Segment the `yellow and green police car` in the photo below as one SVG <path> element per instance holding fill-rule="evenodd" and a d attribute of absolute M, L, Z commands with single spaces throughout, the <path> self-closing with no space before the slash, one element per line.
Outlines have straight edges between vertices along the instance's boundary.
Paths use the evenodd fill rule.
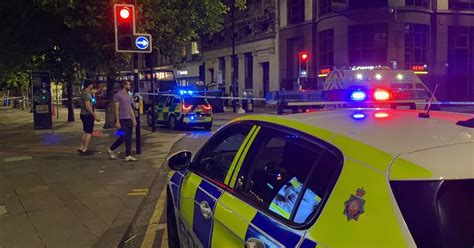
<path fill-rule="evenodd" d="M 213 123 L 212 107 L 205 98 L 200 97 L 187 94 L 162 94 L 156 98 L 155 110 L 156 120 L 156 124 L 164 124 L 173 130 L 179 127 L 185 126 L 192 127 L 201 127 L 207 130 L 211 130 Z M 152 127 L 152 113 L 151 108 L 147 111 L 147 124 Z"/>
<path fill-rule="evenodd" d="M 474 118 L 468 115 L 442 112 L 432 112 L 430 118 L 419 118 L 417 110 L 373 109 L 343 109 L 286 116 L 248 116 L 237 119 L 219 130 L 194 154 L 188 151 L 176 153 L 168 159 L 168 164 L 175 172 L 168 183 L 167 214 L 170 247 L 410 247 L 474 247 Z"/>

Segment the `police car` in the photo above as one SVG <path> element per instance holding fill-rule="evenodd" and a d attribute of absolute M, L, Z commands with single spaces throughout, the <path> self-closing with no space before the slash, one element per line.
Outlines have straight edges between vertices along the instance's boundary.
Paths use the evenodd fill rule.
<path fill-rule="evenodd" d="M 329 73 L 323 85 L 323 94 L 322 99 L 328 101 L 344 101 L 353 102 L 348 106 L 382 107 L 420 109 L 424 109 L 427 101 L 433 94 L 415 73 L 410 70 L 393 70 L 387 67 L 380 67 L 366 68 L 352 67 L 354 68 L 343 70 L 336 70 Z M 434 106 L 435 110 L 439 110 L 439 106 Z"/>
<path fill-rule="evenodd" d="M 207 130 L 211 129 L 213 124 L 213 119 L 212 108 L 205 98 L 194 96 L 191 94 L 182 92 L 178 94 L 163 94 L 157 97 L 155 106 L 156 122 L 159 124 L 166 124 L 169 128 L 173 130 L 181 126 L 202 127 Z M 149 126 L 152 126 L 152 112 L 151 108 L 147 112 L 147 122 Z"/>
<path fill-rule="evenodd" d="M 174 170 L 167 189 L 167 216 L 170 247 L 340 247 L 474 247 L 474 118 L 468 115 L 443 112 L 432 112 L 430 118 L 419 118 L 417 110 L 375 109 L 359 109 L 355 108 L 308 113 L 286 116 L 248 116 L 237 119 L 219 130 L 194 154 L 188 151 L 176 153 L 168 159 L 168 166 Z"/>

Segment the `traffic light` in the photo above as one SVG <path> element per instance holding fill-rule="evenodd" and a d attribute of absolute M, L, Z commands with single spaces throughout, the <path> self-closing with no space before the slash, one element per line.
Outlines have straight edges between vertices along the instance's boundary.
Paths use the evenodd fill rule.
<path fill-rule="evenodd" d="M 115 38 L 116 52 L 144 53 L 150 53 L 152 49 L 150 48 L 152 47 L 151 42 L 152 42 L 150 34 L 139 34 L 135 32 L 135 6 L 130 4 L 114 4 L 114 16 Z"/>
<path fill-rule="evenodd" d="M 300 74 L 298 75 L 302 78 L 304 78 L 308 77 L 308 63 L 309 57 L 310 57 L 308 52 L 306 51 L 301 51 L 299 54 L 299 70 Z"/>
<path fill-rule="evenodd" d="M 128 4 L 115 4 L 114 7 L 115 34 L 116 48 L 117 51 L 124 51 L 133 49 L 133 40 L 135 32 L 135 6 Z"/>

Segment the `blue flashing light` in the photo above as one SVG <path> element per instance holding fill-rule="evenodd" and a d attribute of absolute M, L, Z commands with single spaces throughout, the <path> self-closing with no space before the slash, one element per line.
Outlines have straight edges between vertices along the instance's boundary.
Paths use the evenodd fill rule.
<path fill-rule="evenodd" d="M 356 101 L 361 101 L 365 100 L 367 96 L 365 92 L 360 90 L 355 90 L 357 91 L 353 91 L 351 95 L 351 100 Z"/>
<path fill-rule="evenodd" d="M 193 91 L 189 90 L 179 90 L 179 94 L 182 95 L 192 95 L 195 93 Z"/>
<path fill-rule="evenodd" d="M 195 116 L 191 116 L 190 118 L 191 120 L 195 120 Z"/>
<path fill-rule="evenodd" d="M 352 118 L 358 120 L 364 119 L 366 118 L 366 114 L 362 113 L 354 113 L 353 115 L 352 113 Z"/>

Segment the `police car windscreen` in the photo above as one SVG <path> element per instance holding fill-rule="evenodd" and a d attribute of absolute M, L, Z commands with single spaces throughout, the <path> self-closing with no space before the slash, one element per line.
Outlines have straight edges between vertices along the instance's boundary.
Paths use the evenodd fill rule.
<path fill-rule="evenodd" d="M 466 179 L 462 180 L 444 180 L 410 181 L 393 181 L 390 183 L 395 197 L 405 221 L 418 247 L 474 247 L 474 179 Z"/>
<path fill-rule="evenodd" d="M 300 194 L 303 184 L 298 181 L 296 177 L 293 177 L 288 183 L 282 186 L 282 187 L 272 201 L 269 207 L 270 210 L 287 219 L 289 219 L 294 208 L 299 194 Z M 304 223 L 307 218 L 317 207 L 321 203 L 321 198 L 308 188 L 305 193 L 296 214 L 294 222 L 298 223 Z"/>
<path fill-rule="evenodd" d="M 207 102 L 204 98 L 190 97 L 186 97 L 188 98 L 184 98 L 184 102 L 185 104 L 198 105 L 206 105 L 207 103 Z"/>

